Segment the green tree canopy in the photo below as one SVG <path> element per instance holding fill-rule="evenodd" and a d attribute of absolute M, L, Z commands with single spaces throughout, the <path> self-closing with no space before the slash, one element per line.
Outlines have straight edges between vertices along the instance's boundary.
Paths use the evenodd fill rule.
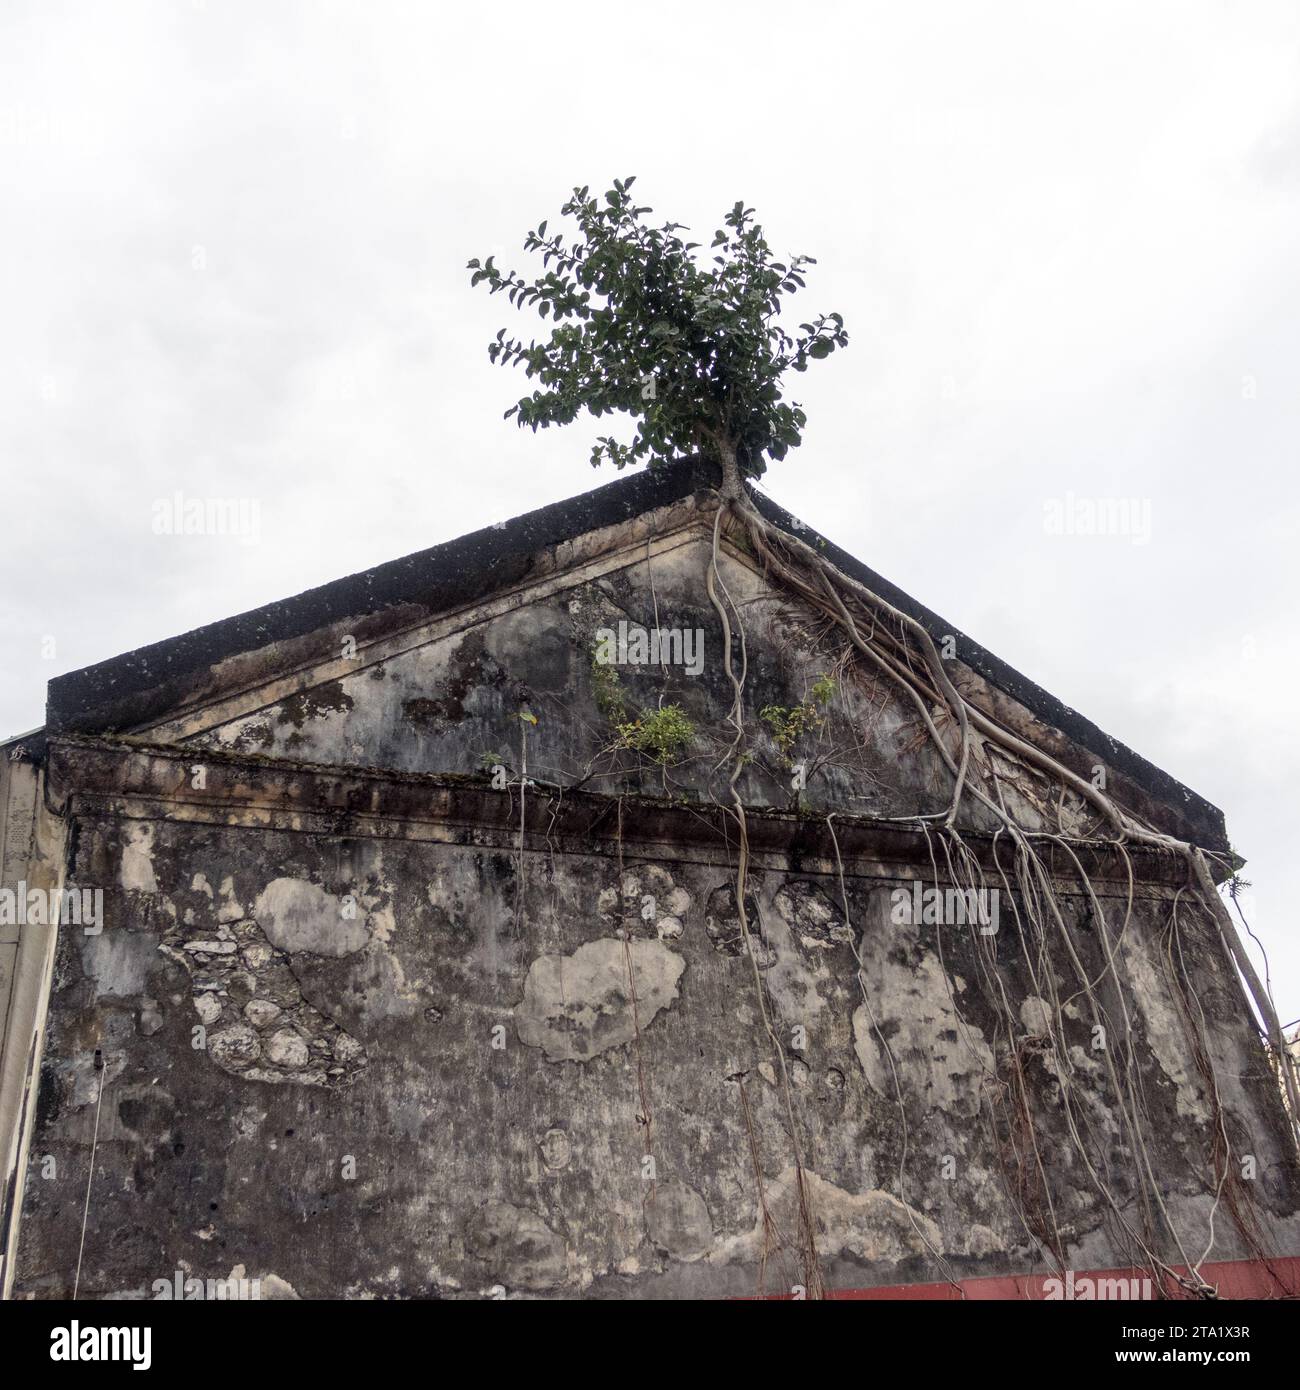
<path fill-rule="evenodd" d="M 703 451 L 721 462 L 725 483 L 737 486 L 739 474 L 762 475 L 768 459 L 779 459 L 799 443 L 806 414 L 782 395 L 782 377 L 791 368 L 799 372 L 848 342 L 840 314 L 820 315 L 790 331 L 779 322 L 784 299 L 805 287 L 804 272 L 812 257 L 776 261 L 752 210 L 737 201 L 707 249 L 678 235 L 689 229 L 672 222 L 653 228 L 644 220 L 653 210 L 633 204 L 631 178 L 617 181 L 601 200 L 577 188 L 560 213 L 577 224 L 570 241 L 543 222 L 525 239 L 525 251 L 542 254 L 543 275 L 531 281 L 495 267 L 493 257 L 468 262 L 473 284 L 487 283 L 492 293 L 505 291 L 516 307 L 530 306 L 555 323 L 548 340 L 525 343 L 500 330 L 488 349 L 491 361 L 522 366 L 539 387 L 505 412 L 533 429 L 572 422 L 584 407 L 596 416 L 623 411 L 638 421 L 632 444 L 598 437 L 591 456 L 593 467 L 607 459 L 618 468 Z"/>

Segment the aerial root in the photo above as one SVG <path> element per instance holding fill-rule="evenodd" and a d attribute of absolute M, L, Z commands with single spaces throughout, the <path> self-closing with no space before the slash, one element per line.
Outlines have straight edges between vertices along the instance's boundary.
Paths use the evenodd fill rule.
<path fill-rule="evenodd" d="M 807 544 L 772 527 L 738 484 L 721 491 L 705 588 L 722 625 L 724 666 L 732 691 L 729 796 L 739 835 L 735 902 L 766 1032 L 777 1055 L 799 1189 L 800 1236 L 810 1297 L 820 1295 L 821 1281 L 796 1117 L 783 1047 L 774 1029 L 744 901 L 750 860 L 746 820 L 738 783 L 745 764 L 744 684 L 747 669 L 743 625 L 718 569 L 723 519 L 735 523 L 764 567 L 807 604 L 827 630 L 841 633 L 851 651 L 909 702 L 954 783 L 947 812 L 902 818 L 924 830 L 938 884 L 932 837 L 942 846 L 949 881 L 961 888 L 985 889 L 984 872 L 956 825 L 962 802 L 968 796 L 993 817 L 996 873 L 1013 911 L 1022 966 L 1035 994 L 1049 1006 L 1047 1037 L 1037 1042 L 1059 1090 L 1069 1145 L 1136 1259 L 1196 1297 L 1215 1296 L 1198 1271 L 1214 1246 L 1214 1215 L 1226 1204 L 1246 1245 L 1262 1258 L 1262 1235 L 1249 1198 L 1231 1178 L 1229 1140 L 1204 1023 L 1190 1012 L 1195 995 L 1185 976 L 1176 910 L 1169 927 L 1171 961 L 1177 952 L 1180 1002 L 1194 1062 L 1204 1081 L 1214 1137 L 1214 1198 L 1206 1243 L 1199 1256 L 1184 1244 L 1165 1202 L 1148 1140 L 1152 1127 L 1133 1044 L 1135 1030 L 1119 960 L 1132 915 L 1134 884 L 1130 847 L 1176 856 L 1189 866 L 1189 895 L 1209 919 L 1250 989 L 1283 1077 L 1295 1132 L 1300 1111 L 1294 1070 L 1271 999 L 1255 972 L 1215 886 L 1204 850 L 1134 820 L 1100 789 L 973 706 L 950 679 L 931 635 L 921 624 L 831 566 Z M 1041 1136 L 1032 1121 L 1023 1034 L 1009 999 L 994 937 L 975 935 L 983 993 L 994 1009 L 1009 1076 L 985 1076 L 995 1140 L 1000 1105 L 1016 1170 L 1006 1186 L 1028 1236 L 1056 1264 L 1064 1262 L 1066 1246 L 1052 1202 Z M 1137 1224 L 1117 1194 L 1065 1040 L 1064 1011 L 1082 999 L 1093 1028 L 1108 1040 L 1100 1053 L 1122 1139 L 1137 1171 Z M 1034 841 L 1059 847 L 1072 866 L 1103 952 L 1104 966 L 1093 978 L 1075 948 L 1062 896 Z M 1057 789 L 1055 830 L 1025 827 L 1008 807 L 1001 787 L 1017 774 L 998 773 L 993 759 Z M 1123 856 L 1128 882 L 1122 922 L 1113 940 L 1104 908 L 1077 851 L 1101 847 Z M 862 961 L 853 945 L 866 1013 L 890 1063 L 904 1136 L 897 1195 L 904 1201 L 907 1136 L 902 1089 L 892 1052 L 873 1015 Z M 1094 812 L 1104 836 L 1066 834 L 1063 822 L 1067 792 Z M 1156 1252 L 1164 1234 L 1190 1273 L 1179 1274 Z M 832 819 L 829 815 L 846 925 L 850 924 L 848 898 Z M 1056 965 L 1063 956 L 1073 972 L 1072 992 L 1062 999 Z M 1009 873 L 997 851 L 1003 834 L 1014 851 Z M 972 763 L 988 772 L 992 796 L 971 777 Z M 732 656 L 733 639 L 740 643 L 742 667 L 738 675 Z M 1031 797 L 1047 826 L 1051 807 Z M 951 1278 L 940 1250 L 930 1251 Z"/>

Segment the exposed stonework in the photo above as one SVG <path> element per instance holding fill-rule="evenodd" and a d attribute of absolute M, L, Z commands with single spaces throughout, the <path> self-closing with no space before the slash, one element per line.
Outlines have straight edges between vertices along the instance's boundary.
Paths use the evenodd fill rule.
<path fill-rule="evenodd" d="M 684 922 L 692 907 L 692 895 L 677 884 L 669 868 L 652 863 L 639 870 L 623 872 L 617 884 L 602 889 L 597 900 L 598 911 L 611 930 L 633 935 L 656 935 L 660 940 L 673 941 L 681 936 Z"/>
<path fill-rule="evenodd" d="M 212 1060 L 224 1070 L 252 1081 L 327 1086 L 346 1084 L 366 1062 L 363 1045 L 307 1001 L 293 967 L 291 954 L 268 941 L 259 921 L 249 918 L 220 923 L 211 934 L 187 938 L 183 927 L 167 933 L 158 949 L 185 968 L 191 978 L 195 1011 L 205 1033 L 202 1042 Z M 328 947 L 319 927 L 287 929 L 282 918 L 276 928 L 278 938 L 302 951 L 309 944 Z M 259 917 L 268 910 L 264 894 L 257 906 Z M 368 938 L 363 923 L 356 951 Z M 283 903 L 282 893 L 270 901 Z M 319 899 L 307 897 L 314 907 Z"/>
<path fill-rule="evenodd" d="M 815 884 L 805 880 L 795 880 L 783 886 L 775 895 L 774 904 L 783 919 L 805 947 L 812 949 L 827 949 L 850 940 L 852 934 L 842 915 L 824 891 Z"/>
<path fill-rule="evenodd" d="M 198 1027 L 191 1036 L 191 1048 L 206 1053 L 221 1069 L 251 1081 L 333 1087 L 348 1083 L 365 1063 L 364 1047 L 306 999 L 294 958 L 311 955 L 335 958 L 359 952 L 372 941 L 371 921 L 353 899 L 346 903 L 314 883 L 288 877 L 273 878 L 257 896 L 248 915 L 227 875 L 216 890 L 201 871 L 189 881 L 188 907 L 162 896 L 159 902 L 172 922 L 157 949 L 188 972 Z M 122 858 L 140 860 L 143 845 L 153 850 L 154 828 L 146 825 L 147 837 L 134 828 L 126 837 Z M 148 877 L 150 895 L 159 898 L 159 884 L 150 858 Z"/>
<path fill-rule="evenodd" d="M 746 894 L 746 921 L 743 926 L 737 906 L 737 893 L 733 883 L 724 883 L 713 889 L 706 901 L 704 924 L 706 933 L 715 950 L 726 955 L 739 957 L 746 953 L 745 930 L 747 926 L 754 949 L 754 957 L 761 970 L 773 964 L 774 955 L 763 937 L 761 920 L 756 899 L 750 893 Z"/>

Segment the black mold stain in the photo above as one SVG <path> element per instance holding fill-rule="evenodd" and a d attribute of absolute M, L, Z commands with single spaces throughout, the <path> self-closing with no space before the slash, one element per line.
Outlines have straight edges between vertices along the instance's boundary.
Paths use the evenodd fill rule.
<path fill-rule="evenodd" d="M 300 730 L 305 722 L 335 712 L 349 712 L 354 706 L 354 700 L 343 688 L 339 679 L 289 697 L 282 703 L 278 719 L 279 724 L 291 723 Z"/>
<path fill-rule="evenodd" d="M 486 650 L 484 632 L 476 629 L 465 636 L 451 656 L 449 676 L 439 683 L 442 694 L 434 697 L 417 697 L 403 701 L 402 707 L 405 718 L 418 728 L 435 730 L 460 723 L 466 716 L 465 701 L 476 691 L 486 689 L 500 689 L 509 685 L 507 674 Z"/>

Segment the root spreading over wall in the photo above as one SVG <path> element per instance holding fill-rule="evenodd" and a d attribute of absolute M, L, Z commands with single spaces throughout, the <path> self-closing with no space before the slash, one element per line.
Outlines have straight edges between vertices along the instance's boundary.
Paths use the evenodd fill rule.
<path fill-rule="evenodd" d="M 1055 1080 L 1070 1149 L 1134 1262 L 1202 1297 L 1215 1296 L 1198 1271 L 1214 1247 L 1216 1219 L 1231 1220 L 1247 1248 L 1263 1260 L 1262 1236 L 1250 1196 L 1236 1173 L 1203 1015 L 1183 959 L 1180 917 L 1190 912 L 1205 914 L 1249 988 L 1263 1023 L 1261 1031 L 1285 1088 L 1293 1129 L 1300 1114 L 1295 1076 L 1275 1010 L 1246 953 L 1215 885 L 1208 852 L 1140 822 L 1100 789 L 990 716 L 959 692 L 924 626 L 829 565 L 810 546 L 770 525 L 749 500 L 728 440 L 712 438 L 724 466 L 705 587 L 722 629 L 724 670 L 731 688 L 729 806 L 738 836 L 734 902 L 763 1023 L 777 1061 L 792 1158 L 797 1251 L 808 1298 L 822 1296 L 813 1177 L 805 1170 L 801 1125 L 781 1039 L 777 1036 L 752 926 L 746 809 L 737 786 L 746 764 L 746 642 L 741 612 L 727 591 L 718 563 L 724 528 L 807 606 L 843 648 L 832 655 L 838 670 L 883 677 L 911 706 L 952 780 L 947 810 L 906 818 L 925 834 L 934 878 L 982 896 L 992 886 L 1012 908 L 1019 962 L 1040 1004 L 1030 1047 L 1009 994 L 995 936 L 975 934 L 981 983 L 998 1016 L 1001 1062 L 988 1080 L 988 1113 L 1006 1189 L 1031 1244 L 1062 1269 L 1069 1241 L 1054 1203 L 1030 1068 L 1045 1068 Z M 1152 1123 L 1135 1048 L 1137 1033 L 1123 967 L 1135 885 L 1131 849 L 1174 858 L 1186 865 L 1187 883 L 1175 896 L 1162 945 L 1190 1046 L 1185 1068 L 1201 1078 L 1209 1100 L 1213 1199 L 1203 1246 L 1173 1221 L 1152 1156 Z M 872 1010 L 872 988 L 855 945 L 863 1007 L 889 1067 L 903 1129 L 897 1195 L 908 1214 L 908 1139 L 899 1068 Z M 1055 865 L 1064 862 L 1077 881 L 1104 964 L 1092 973 L 1080 956 Z M 1104 1043 L 1096 1052 L 1105 1094 L 1105 1113 L 1099 1116 L 1095 1080 L 1066 1046 L 1065 1010 L 1082 1015 Z M 1128 878 L 1123 912 L 1106 911 L 1083 860 L 1101 853 L 1119 860 Z M 992 874 L 963 837 L 957 817 L 968 800 L 993 833 Z M 750 1132 L 762 1237 L 760 1274 L 780 1240 Z M 1120 1193 L 1108 1161 L 1113 1136 L 1131 1156 L 1135 1171 Z M 846 924 L 852 922 L 832 816 L 828 815 Z M 912 1217 L 918 1239 L 952 1279 L 936 1244 Z M 1170 1249 L 1189 1273 L 1174 1272 Z M 1069 965 L 1068 986 L 1061 983 L 1060 962 Z"/>

